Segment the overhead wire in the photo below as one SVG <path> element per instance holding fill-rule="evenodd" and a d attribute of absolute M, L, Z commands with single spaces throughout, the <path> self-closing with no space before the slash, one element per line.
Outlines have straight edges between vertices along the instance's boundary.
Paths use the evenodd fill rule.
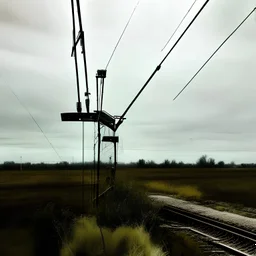
<path fill-rule="evenodd" d="M 124 117 L 134 103 L 145 88 L 155 75 L 159 70 L 160 70 L 161 66 L 182 38 L 194 22 L 205 7 L 209 1 L 210 0 L 206 0 L 197 13 L 180 36 L 163 59 L 156 68 L 153 72 L 140 90 L 129 105 L 124 112 L 120 117 L 119 120 L 116 125 L 116 129 L 115 129 L 116 131 L 123 121 Z"/>
<path fill-rule="evenodd" d="M 84 185 L 85 181 L 84 183 L 85 167 L 85 156 L 84 151 L 85 153 L 84 146 L 84 122 L 82 122 L 82 209 L 85 210 L 84 200 L 84 196 L 85 192 L 84 189 Z"/>
<path fill-rule="evenodd" d="M 204 63 L 199 69 L 187 83 L 174 98 L 173 101 L 178 98 L 178 97 L 187 87 L 194 79 L 206 65 L 212 58 L 220 49 L 231 37 L 243 24 L 252 14 L 256 9 L 256 6 L 244 19 L 229 35 L 218 47 Z"/>
<path fill-rule="evenodd" d="M 161 52 L 164 50 L 174 36 L 179 28 L 180 28 L 181 25 L 187 16 L 190 12 L 197 1 L 198 0 L 194 0 L 194 1 L 184 16 L 174 31 L 171 36 L 166 43 L 162 49 Z"/>
<path fill-rule="evenodd" d="M 26 111 L 37 126 L 47 141 L 58 157 L 61 162 L 62 160 L 59 154 L 51 142 L 42 129 L 39 124 L 36 120 L 32 114 L 29 110 L 23 103 L 19 98 L 17 94 L 15 93 L 11 87 L 11 86 L 8 85 L 9 88 L 20 104 Z"/>
<path fill-rule="evenodd" d="M 138 6 L 140 2 L 140 0 L 139 0 L 133 10 L 123 30 L 114 48 L 110 57 L 108 61 L 105 69 L 107 70 L 108 67 L 111 61 L 118 46 L 128 26 Z"/>
<path fill-rule="evenodd" d="M 77 56 L 77 52 L 75 44 L 76 44 L 76 27 L 75 22 L 74 5 L 74 0 L 71 0 L 72 17 L 72 21 L 73 29 L 72 33 L 73 39 L 73 44 L 71 57 L 72 56 L 74 51 L 75 68 L 76 76 L 77 89 L 78 99 L 78 103 L 81 104 L 80 96 L 80 92 L 79 77 L 78 67 Z"/>
<path fill-rule="evenodd" d="M 99 122 L 100 115 L 103 107 L 103 103 L 104 85 L 104 79 L 101 79 L 101 86 L 99 90 L 98 87 L 98 80 L 96 77 L 96 84 L 97 100 L 97 104 L 98 118 L 97 122 L 98 122 L 98 160 L 97 175 L 97 179 L 96 196 L 98 196 L 99 188 L 99 176 L 98 171 L 99 173 L 100 158 L 100 154 L 102 150 L 104 150 L 105 149 L 100 150 L 101 142 L 100 144 L 101 137 L 100 130 L 101 130 Z M 105 69 L 107 70 L 108 67 L 113 57 L 122 38 L 139 4 L 140 0 L 139 0 L 133 10 L 121 34 L 115 46 L 107 63 Z M 96 149 L 96 145 L 94 142 L 94 172 L 95 174 L 96 166 L 95 157 Z M 98 203 L 98 198 L 96 201 L 96 206 Z M 104 136 L 105 134 L 105 129 L 104 131 Z"/>
<path fill-rule="evenodd" d="M 82 51 L 84 67 L 85 80 L 86 86 L 86 95 L 88 100 L 87 111 L 89 114 L 89 92 L 88 77 L 87 66 L 86 55 L 85 46 L 84 33 L 82 25 L 81 12 L 80 8 L 80 4 L 79 0 L 76 0 L 79 24 L 80 31 L 78 32 L 80 33 L 79 35 Z"/>
<path fill-rule="evenodd" d="M 93 197 L 96 196 L 96 153 L 97 137 L 98 139 L 96 129 L 96 124 L 94 121 L 94 143 L 93 148 L 94 156 L 93 160 L 94 158 L 94 162 L 93 177 L 93 194 L 92 199 L 93 201 Z"/>
<path fill-rule="evenodd" d="M 90 96 L 89 90 L 88 79 L 87 64 L 85 47 L 85 43 L 84 34 L 81 15 L 80 2 L 79 0 L 76 0 L 77 12 L 79 28 L 79 31 L 76 39 L 75 37 L 76 31 L 74 5 L 74 0 L 71 0 L 72 17 L 73 29 L 73 44 L 71 56 L 73 56 L 73 52 L 74 53 L 75 61 L 76 79 L 77 83 L 78 101 L 77 106 L 77 111 L 80 112 L 82 111 L 81 103 L 80 99 L 79 82 L 79 76 L 78 67 L 77 56 L 76 47 L 79 42 L 82 49 L 83 60 L 84 72 L 86 89 L 85 96 L 86 97 L 85 102 L 86 108 L 88 113 L 89 113 L 90 101 L 89 94 Z M 85 149 L 84 144 L 84 123 L 82 120 L 82 206 L 84 210 L 84 181 L 85 157 L 84 153 Z M 91 181 L 92 179 L 92 170 L 91 172 Z"/>

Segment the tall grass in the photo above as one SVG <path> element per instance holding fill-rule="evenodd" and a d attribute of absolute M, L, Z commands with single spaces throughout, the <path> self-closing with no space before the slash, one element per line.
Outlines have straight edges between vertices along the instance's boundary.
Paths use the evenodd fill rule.
<path fill-rule="evenodd" d="M 61 256 L 67 256 L 72 255 L 71 251 L 80 255 L 106 255 L 110 256 L 114 255 L 137 256 L 161 256 L 165 255 L 160 248 L 153 244 L 153 231 L 158 225 L 160 220 L 157 214 L 158 210 L 157 206 L 153 205 L 147 194 L 130 183 L 131 184 L 118 184 L 101 199 L 98 210 L 91 213 L 91 217 L 83 217 L 76 220 L 73 230 L 73 234 L 70 242 L 65 245 L 61 252 Z"/>
<path fill-rule="evenodd" d="M 127 184 L 118 184 L 113 190 L 108 193 L 100 203 L 99 210 L 95 213 L 97 216 L 97 221 L 99 225 L 109 228 L 116 228 L 123 225 L 128 226 L 137 226 L 144 225 L 148 230 L 156 224 L 158 220 L 157 213 L 159 209 L 158 206 L 153 205 L 147 194 L 142 190 L 140 190 L 131 183 Z"/>
<path fill-rule="evenodd" d="M 100 231 L 100 230 L 97 224 L 96 218 L 92 217 L 93 218 L 81 218 L 77 220 L 74 226 L 74 230 L 73 235 L 71 241 L 64 246 L 61 251 L 61 256 L 84 255 L 93 256 L 97 255 L 120 256 L 165 256 L 166 254 L 162 252 L 160 248 L 152 244 L 149 234 L 145 231 L 143 227 L 136 227 L 134 228 L 126 226 L 120 227 L 112 231 L 110 229 L 104 228 Z M 102 232 L 104 239 L 104 244 L 101 236 L 101 232 Z"/>
<path fill-rule="evenodd" d="M 179 197 L 187 199 L 200 199 L 202 195 L 202 194 L 198 189 L 197 187 L 189 185 L 180 185 L 182 186 L 176 185 L 170 185 L 164 182 L 156 181 L 153 181 L 149 182 L 144 185 L 147 190 L 151 192 L 158 192 L 168 194 L 176 195 Z"/>

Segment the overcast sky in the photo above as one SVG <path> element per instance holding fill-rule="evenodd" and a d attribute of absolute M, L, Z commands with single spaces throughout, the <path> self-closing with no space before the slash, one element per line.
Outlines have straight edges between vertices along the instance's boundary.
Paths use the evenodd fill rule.
<path fill-rule="evenodd" d="M 119 152 L 119 161 L 125 162 L 136 161 L 140 158 L 162 162 L 165 158 L 194 163 L 203 153 L 218 160 L 241 162 L 256 162 L 256 112 L 255 108 L 256 86 L 256 14 L 252 15 L 203 70 L 176 101 L 171 101 L 174 97 L 216 48 L 256 5 L 256 0 L 211 0 L 156 75 L 128 113 L 127 118 L 117 131 L 120 137 Z M 76 111 L 76 91 L 74 61 L 70 56 L 72 43 L 71 8 L 69 0 L 0 0 L 0 29 L 1 33 L 0 48 L 0 162 L 11 160 L 19 161 L 21 155 L 24 161 L 59 161 L 58 157 L 27 111 L 34 117 L 62 159 L 68 161 L 81 161 L 81 123 L 61 123 L 60 112 Z M 205 1 L 198 0 L 192 11 L 165 50 L 160 51 L 194 0 L 141 0 L 128 28 L 108 68 L 105 90 L 104 109 L 114 115 L 121 115 L 136 94 L 192 18 Z M 138 0 L 81 0 L 81 10 L 86 39 L 86 47 L 91 98 L 91 110 L 95 109 L 95 70 L 104 68 L 113 49 L 135 5 Z M 85 160 L 93 160 L 93 124 L 85 123 Z M 84 81 L 81 90 L 85 91 Z"/>

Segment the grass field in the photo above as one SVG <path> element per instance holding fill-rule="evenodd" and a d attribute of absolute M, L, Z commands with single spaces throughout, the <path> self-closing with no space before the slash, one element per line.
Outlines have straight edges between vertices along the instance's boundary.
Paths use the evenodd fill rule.
<path fill-rule="evenodd" d="M 82 202 L 81 171 L 0 171 L 0 240 L 10 241 L 10 236 L 13 246 L 8 245 L 8 243 L 0 243 L 0 249 L 1 255 L 16 255 L 15 249 L 19 255 L 31 255 L 33 244 L 33 237 L 29 228 L 32 224 L 37 211 L 43 207 L 49 202 L 53 202 L 60 208 L 67 208 L 79 215 L 89 210 L 89 204 L 91 197 L 91 184 L 90 186 L 91 175 L 90 171 L 85 171 L 85 207 L 83 207 Z M 225 203 L 225 209 L 227 209 L 227 205 L 232 204 L 239 205 L 240 208 L 245 207 L 249 207 L 256 208 L 256 192 L 255 188 L 256 180 L 256 170 L 252 169 L 211 169 L 127 169 L 117 170 L 116 181 L 126 183 L 133 182 L 135 186 L 141 187 L 150 192 L 155 193 L 173 194 L 173 195 L 187 199 L 197 200 L 202 202 L 211 201 L 220 201 Z M 101 177 L 101 192 L 106 188 L 105 180 L 109 173 L 105 171 Z M 13 250 L 7 252 L 7 247 Z M 30 245 L 25 241 L 30 241 Z"/>
<path fill-rule="evenodd" d="M 256 203 L 255 199 L 256 193 L 255 187 L 256 181 L 256 169 L 216 169 L 210 168 L 208 169 L 126 169 L 118 170 L 116 180 L 123 182 L 134 182 L 136 185 L 144 187 L 151 192 L 165 192 L 171 194 L 175 194 L 179 195 L 179 190 L 181 190 L 180 195 L 186 197 L 190 198 L 190 192 L 196 194 L 196 199 L 205 200 L 223 201 L 229 203 L 240 204 L 249 207 L 256 207 Z M 7 189 L 1 190 L 0 199 L 8 203 L 15 204 L 17 200 L 29 200 L 36 195 L 37 191 L 47 186 L 55 188 L 53 192 L 46 190 L 49 196 L 61 198 L 61 187 L 70 187 L 81 184 L 81 171 L 26 171 L 8 172 L 2 171 L 0 174 L 0 186 Z M 91 177 L 90 171 L 85 171 L 85 183 L 89 184 Z M 104 184 L 108 173 L 104 172 L 101 177 L 101 183 Z M 24 188 L 32 188 L 22 193 L 15 193 L 15 190 Z M 67 200 L 67 196 L 65 196 L 65 190 L 62 200 Z M 104 185 L 100 186 L 104 190 Z"/>

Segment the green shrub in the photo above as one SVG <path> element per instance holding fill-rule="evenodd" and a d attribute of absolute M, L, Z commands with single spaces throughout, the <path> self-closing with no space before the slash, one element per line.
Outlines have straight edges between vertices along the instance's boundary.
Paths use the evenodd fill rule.
<path fill-rule="evenodd" d="M 109 228 L 116 228 L 123 225 L 128 226 L 135 226 L 144 225 L 148 231 L 152 227 L 154 223 L 158 221 L 157 213 L 158 207 L 153 205 L 147 194 L 143 191 L 138 189 L 131 184 L 126 185 L 120 184 L 115 186 L 113 190 L 108 193 L 100 203 L 98 211 L 96 215 L 97 217 L 97 223 L 101 226 Z"/>
<path fill-rule="evenodd" d="M 105 255 L 112 256 L 165 256 L 165 255 L 160 248 L 152 244 L 149 234 L 145 231 L 143 227 L 137 227 L 133 228 L 125 226 L 124 227 L 120 227 L 112 231 L 110 229 L 104 228 L 100 229 L 97 225 L 96 219 L 93 217 L 89 218 L 81 218 L 77 220 L 74 226 L 74 230 L 72 238 L 70 242 L 64 245 L 61 251 L 61 256 L 83 255 L 90 256 L 96 256 L 94 255 L 103 256 Z M 102 240 L 101 232 L 102 232 L 103 238 Z"/>

